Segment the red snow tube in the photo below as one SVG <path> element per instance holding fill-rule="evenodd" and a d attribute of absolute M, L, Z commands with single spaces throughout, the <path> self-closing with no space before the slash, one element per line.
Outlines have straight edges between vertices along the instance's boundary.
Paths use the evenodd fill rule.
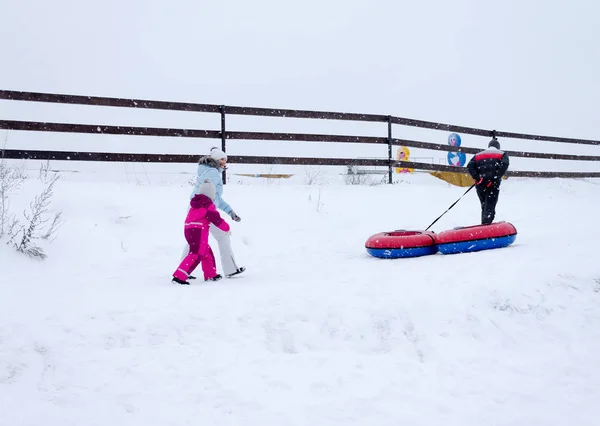
<path fill-rule="evenodd" d="M 365 248 L 370 255 L 380 258 L 393 258 L 414 257 L 437 253 L 436 238 L 435 233 L 426 231 L 415 231 L 397 230 L 395 231 L 377 233 L 368 238 L 365 244 Z"/>
<path fill-rule="evenodd" d="M 507 222 L 500 222 L 489 224 L 455 228 L 451 230 L 444 231 L 437 235 L 437 246 L 439 251 L 444 254 L 449 254 L 469 252 L 490 249 L 505 247 L 511 244 L 515 241 L 517 234 L 516 228 L 511 224 Z"/>

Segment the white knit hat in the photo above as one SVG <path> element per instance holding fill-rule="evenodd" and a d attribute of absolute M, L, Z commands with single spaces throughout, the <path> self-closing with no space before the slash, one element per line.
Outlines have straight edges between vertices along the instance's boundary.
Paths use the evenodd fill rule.
<path fill-rule="evenodd" d="M 216 194 L 216 188 L 214 184 L 208 179 L 205 179 L 203 183 L 199 186 L 198 194 L 200 194 L 204 195 L 208 197 L 212 200 L 214 201 Z"/>
<path fill-rule="evenodd" d="M 227 160 L 227 156 L 225 152 L 220 149 L 216 147 L 215 147 L 211 149 L 210 154 L 211 158 L 215 160 L 216 161 L 223 159 Z"/>

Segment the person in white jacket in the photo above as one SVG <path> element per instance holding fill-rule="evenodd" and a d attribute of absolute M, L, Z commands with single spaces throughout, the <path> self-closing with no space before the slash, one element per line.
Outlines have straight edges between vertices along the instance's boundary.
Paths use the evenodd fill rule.
<path fill-rule="evenodd" d="M 240 222 L 241 218 L 235 213 L 230 205 L 222 199 L 223 187 L 222 173 L 226 166 L 227 156 L 221 149 L 214 147 L 211 150 L 209 155 L 201 157 L 198 162 L 197 177 L 190 199 L 199 193 L 200 186 L 207 178 L 213 183 L 216 189 L 216 194 L 214 200 L 214 206 L 228 214 L 235 222 Z M 243 266 L 238 266 L 231 246 L 230 233 L 226 232 L 211 224 L 209 232 L 215 239 L 218 245 L 221 262 L 225 277 L 230 278 L 242 273 L 247 269 Z M 189 245 L 185 245 L 183 257 L 189 253 Z M 188 277 L 193 279 L 196 277 Z"/>

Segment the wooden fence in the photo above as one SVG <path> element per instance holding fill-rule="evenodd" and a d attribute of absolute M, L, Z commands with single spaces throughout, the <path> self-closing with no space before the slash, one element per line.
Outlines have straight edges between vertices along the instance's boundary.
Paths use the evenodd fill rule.
<path fill-rule="evenodd" d="M 210 113 L 219 114 L 221 119 L 221 130 L 178 129 L 168 128 L 115 126 L 7 120 L 0 120 L 0 129 L 22 131 L 123 135 L 216 139 L 221 141 L 221 147 L 225 152 L 227 140 L 299 141 L 312 142 L 333 142 L 388 145 L 387 159 L 322 158 L 252 156 L 228 155 L 228 162 L 243 164 L 302 165 L 359 166 L 380 166 L 388 168 L 388 181 L 392 183 L 392 172 L 395 167 L 411 168 L 422 170 L 465 173 L 466 169 L 461 167 L 406 161 L 398 161 L 393 158 L 392 146 L 404 146 L 438 151 L 476 153 L 481 149 L 462 147 L 457 147 L 415 140 L 393 138 L 393 124 L 398 125 L 482 136 L 587 145 L 600 145 L 600 141 L 496 131 L 382 115 L 244 107 L 149 100 L 128 99 L 0 90 L 0 99 L 5 100 L 113 107 Z M 319 134 L 228 131 L 226 126 L 226 115 L 237 115 L 373 122 L 387 123 L 387 135 L 380 137 Z M 19 159 L 120 162 L 153 162 L 164 163 L 171 162 L 188 163 L 197 161 L 199 155 L 117 153 L 111 152 L 78 152 L 47 150 L 23 150 L 5 149 L 0 153 L 2 158 Z M 600 156 L 562 154 L 516 151 L 507 151 L 511 157 L 533 158 L 559 160 L 600 161 Z M 506 175 L 520 177 L 600 177 L 600 172 L 510 171 Z"/>

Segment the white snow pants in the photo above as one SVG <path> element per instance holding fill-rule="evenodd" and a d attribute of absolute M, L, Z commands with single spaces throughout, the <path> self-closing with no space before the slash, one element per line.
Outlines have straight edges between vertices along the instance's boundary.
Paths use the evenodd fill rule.
<path fill-rule="evenodd" d="M 230 237 L 229 233 L 223 231 L 211 223 L 209 230 L 210 233 L 217 242 L 224 275 L 226 276 L 237 271 L 238 267 L 235 261 L 234 255 L 232 250 Z M 182 253 L 181 260 L 190 252 L 189 244 L 186 243 Z"/>

